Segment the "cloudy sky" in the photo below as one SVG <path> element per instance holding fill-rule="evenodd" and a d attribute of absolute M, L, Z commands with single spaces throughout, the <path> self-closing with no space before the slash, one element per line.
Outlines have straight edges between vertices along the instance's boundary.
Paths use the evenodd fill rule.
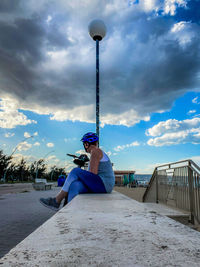
<path fill-rule="evenodd" d="M 140 173 L 151 173 L 155 165 L 191 158 L 200 165 L 200 25 L 199 0 L 75 0 L 71 1 L 61 0 L 42 0 L 38 1 L 28 0 L 0 0 L 0 126 L 1 140 L 0 147 L 7 154 L 11 154 L 14 148 L 20 143 L 14 155 L 18 160 L 23 156 L 30 162 L 35 159 L 44 158 L 48 164 L 55 164 L 71 168 L 71 159 L 66 157 L 66 153 L 79 153 L 82 149 L 80 138 L 86 131 L 95 131 L 95 43 L 88 34 L 88 24 L 94 19 L 103 19 L 107 28 L 107 35 L 100 44 L 100 106 L 101 114 L 100 145 L 109 154 L 116 169 L 133 169 Z"/>

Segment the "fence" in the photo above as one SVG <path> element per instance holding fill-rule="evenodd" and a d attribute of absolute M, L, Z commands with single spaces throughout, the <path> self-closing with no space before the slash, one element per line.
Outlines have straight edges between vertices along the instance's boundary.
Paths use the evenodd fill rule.
<path fill-rule="evenodd" d="M 191 222 L 200 224 L 200 168 L 191 160 L 185 160 L 156 167 L 152 176 L 148 187 L 143 197 L 143 202 L 152 202 L 163 203 L 190 212 L 191 216 Z"/>

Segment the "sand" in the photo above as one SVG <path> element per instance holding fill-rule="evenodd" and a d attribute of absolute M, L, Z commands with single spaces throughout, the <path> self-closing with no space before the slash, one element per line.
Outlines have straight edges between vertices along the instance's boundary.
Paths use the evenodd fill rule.
<path fill-rule="evenodd" d="M 142 198 L 144 193 L 146 189 L 147 188 L 142 187 L 132 188 L 122 187 L 124 186 L 118 187 L 120 186 L 116 186 L 115 185 L 114 190 L 127 196 L 137 201 L 142 202 Z"/>

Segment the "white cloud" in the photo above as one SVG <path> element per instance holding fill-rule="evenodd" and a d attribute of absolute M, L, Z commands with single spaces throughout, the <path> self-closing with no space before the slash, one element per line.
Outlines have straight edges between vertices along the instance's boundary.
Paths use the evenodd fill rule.
<path fill-rule="evenodd" d="M 135 125 L 135 124 L 140 122 L 140 120 L 148 121 L 150 120 L 150 116 L 142 116 L 138 114 L 135 110 L 132 109 L 130 110 L 120 114 L 110 114 L 102 115 L 101 118 L 101 127 L 105 127 L 104 126 L 109 124 L 114 125 L 124 125 L 128 127 Z"/>
<path fill-rule="evenodd" d="M 7 134 L 6 132 L 4 136 L 7 138 L 13 137 L 15 134 L 16 133 L 12 133 L 8 132 Z"/>
<path fill-rule="evenodd" d="M 175 23 L 172 28 L 171 31 L 172 32 L 178 32 L 184 29 L 186 25 L 186 22 L 182 21 L 181 22 Z"/>
<path fill-rule="evenodd" d="M 36 132 L 32 135 L 34 136 L 38 136 L 38 132 Z"/>
<path fill-rule="evenodd" d="M 188 133 L 184 131 L 180 131 L 182 132 L 169 133 L 162 135 L 164 136 L 149 139 L 147 143 L 148 145 L 152 146 L 156 146 L 173 145 L 178 144 L 184 141 L 188 135 Z"/>
<path fill-rule="evenodd" d="M 54 156 L 49 156 L 45 161 L 46 166 L 47 164 L 47 171 L 50 171 L 50 168 L 56 165 L 56 167 L 61 168 L 63 168 L 67 170 L 65 171 L 69 171 L 75 166 L 72 162 L 60 160 L 55 156 L 53 155 Z M 41 158 L 38 158 L 34 155 L 25 155 L 18 153 L 17 153 L 13 155 L 12 162 L 17 164 L 20 163 L 21 159 L 24 158 L 27 163 L 27 165 L 31 165 L 34 161 L 37 161 Z"/>
<path fill-rule="evenodd" d="M 188 114 L 191 114 L 196 113 L 196 110 L 189 110 Z"/>
<path fill-rule="evenodd" d="M 165 121 L 160 122 L 156 125 L 146 131 L 146 135 L 156 137 L 154 138 L 150 138 L 147 143 L 148 145 L 153 146 L 176 145 L 174 144 L 187 143 L 200 144 L 200 118 L 192 118 L 194 119 L 189 119 L 181 121 L 176 120 L 172 119 Z"/>
<path fill-rule="evenodd" d="M 13 154 L 12 158 L 12 162 L 16 164 L 19 164 L 21 162 L 22 158 L 26 161 L 26 165 L 29 166 L 35 161 L 39 160 L 40 159 L 33 155 L 24 155 L 20 153 L 16 153 L 14 154 Z"/>
<path fill-rule="evenodd" d="M 4 128 L 11 129 L 16 127 L 17 126 L 21 125 L 25 126 L 25 125 L 33 123 L 38 123 L 34 120 L 31 120 L 27 118 L 27 116 L 23 114 L 24 113 L 18 111 L 19 107 L 17 104 L 15 99 L 8 97 L 4 98 L 3 97 L 1 101 L 0 99 L 0 128 Z"/>
<path fill-rule="evenodd" d="M 12 163 L 17 164 L 19 164 L 21 162 L 22 158 L 26 161 L 29 161 L 30 164 L 29 158 L 30 160 L 30 156 L 26 156 L 22 154 L 18 153 L 14 153 L 16 154 L 13 154 L 12 159 Z M 27 165 L 29 165 L 28 163 Z"/>
<path fill-rule="evenodd" d="M 188 119 L 181 121 L 179 121 L 175 119 L 170 119 L 166 121 L 162 121 L 155 125 L 151 128 L 146 131 L 146 135 L 149 136 L 157 136 L 168 133 L 180 131 L 188 130 L 192 128 L 193 129 L 200 127 L 200 118 L 194 118 L 192 119 Z"/>
<path fill-rule="evenodd" d="M 31 137 L 30 133 L 26 132 L 24 132 L 24 137 L 26 138 L 30 138 Z"/>
<path fill-rule="evenodd" d="M 144 7 L 147 12 L 150 11 L 154 9 L 156 9 L 157 5 L 156 5 L 158 1 L 156 0 L 145 0 L 143 1 L 144 3 Z"/>
<path fill-rule="evenodd" d="M 65 161 L 62 166 L 64 166 L 67 172 L 68 171 L 69 172 L 70 171 L 77 166 L 71 161 Z"/>
<path fill-rule="evenodd" d="M 46 146 L 50 148 L 55 146 L 54 145 L 54 144 L 50 142 L 51 143 L 47 143 Z"/>
<path fill-rule="evenodd" d="M 95 121 L 95 116 L 93 115 L 95 112 L 95 106 L 96 105 L 92 104 L 91 105 L 81 106 L 75 107 L 71 109 L 60 110 L 58 109 L 54 112 L 52 112 L 52 110 L 45 108 L 36 107 L 32 107 L 32 111 L 37 113 L 40 114 L 49 114 L 51 120 L 64 121 L 69 120 L 74 121 L 78 121 L 90 123 L 94 123 Z M 135 124 L 140 122 L 141 120 L 148 121 L 150 120 L 150 116 L 148 115 L 143 116 L 141 115 L 133 109 L 128 110 L 119 114 L 108 113 L 106 114 L 101 114 L 101 127 L 104 127 L 106 125 L 124 125 L 128 127 L 135 125 Z M 24 109 L 26 109 L 25 106 Z"/>
<path fill-rule="evenodd" d="M 166 0 L 162 1 L 156 0 L 148 0 L 138 1 L 138 3 L 134 0 L 129 0 L 129 6 L 134 7 L 136 12 L 136 9 L 142 10 L 148 13 L 153 11 L 157 13 L 157 15 L 159 11 L 162 11 L 163 14 L 167 14 L 173 16 L 177 13 L 176 12 L 177 7 L 186 7 L 187 5 L 187 0 Z M 115 3 L 116 5 L 116 0 Z M 123 2 L 122 0 L 121 2 Z"/>
<path fill-rule="evenodd" d="M 139 146 L 140 145 L 138 141 L 136 141 L 132 142 L 132 143 L 120 146 L 120 145 L 114 148 L 114 150 L 118 152 L 119 151 L 124 150 L 126 148 L 137 146 Z"/>
<path fill-rule="evenodd" d="M 92 123 L 95 121 L 94 118 L 93 113 L 94 115 L 94 106 L 93 104 L 91 105 L 81 106 L 75 107 L 71 109 L 67 110 L 58 110 L 54 112 L 50 118 L 52 120 L 63 121 L 67 120 L 76 121 L 80 121 L 85 122 Z"/>
<path fill-rule="evenodd" d="M 56 160 L 57 159 L 55 155 L 51 155 L 47 157 L 48 162 L 50 160 Z"/>
<path fill-rule="evenodd" d="M 68 52 L 65 50 L 61 50 L 59 51 L 49 51 L 47 52 L 48 62 L 47 60 L 44 64 L 43 62 L 43 68 L 47 71 L 54 71 L 58 72 L 65 68 L 69 65 L 69 61 L 67 59 Z"/>
<path fill-rule="evenodd" d="M 186 7 L 187 5 L 187 0 L 166 0 L 162 1 L 156 0 L 148 0 L 138 1 L 137 5 L 135 0 L 130 0 L 129 2 L 129 6 L 131 6 L 142 11 L 142 10 L 148 13 L 153 11 L 157 13 L 158 13 L 161 9 L 163 14 L 167 14 L 173 16 L 177 13 L 176 12 L 177 7 Z M 116 0 L 115 3 L 116 5 Z M 122 0 L 121 2 L 123 2 Z"/>
<path fill-rule="evenodd" d="M 141 168 L 139 167 L 138 169 L 138 166 L 134 166 L 130 169 L 132 169 L 136 171 L 136 174 L 153 174 L 153 172 L 156 167 L 164 165 L 170 163 L 168 162 L 158 162 L 154 163 L 147 164 L 143 167 Z"/>
<path fill-rule="evenodd" d="M 95 94 L 95 68 L 94 64 L 95 46 L 87 32 L 88 23 L 94 17 L 94 12 L 106 22 L 108 33 L 101 46 L 101 58 L 102 64 L 100 93 L 101 91 L 101 125 L 111 124 L 131 126 L 142 120 L 148 121 L 151 113 L 169 109 L 174 100 L 187 91 L 198 88 L 199 81 L 197 77 L 199 70 L 199 28 L 197 24 L 182 22 L 178 24 L 176 18 L 165 19 L 161 14 L 175 15 L 177 7 L 186 7 L 186 0 L 150 0 L 138 1 L 137 5 L 128 5 L 128 1 L 119 0 L 107 1 L 96 0 L 90 1 L 65 1 L 61 0 L 55 1 L 44 0 L 37 4 L 32 1 L 21 0 L 20 4 L 24 7 L 22 12 L 18 13 L 18 5 L 13 5 L 12 16 L 3 16 L 1 22 L 1 49 L 2 53 L 1 68 L 1 96 L 7 91 L 19 100 L 12 117 L 15 118 L 12 123 L 6 123 L 10 128 L 35 122 L 28 119 L 20 110 L 26 110 L 49 115 L 52 120 L 63 121 L 67 120 L 87 122 L 91 123 L 95 122 L 95 108 L 94 104 Z M 179 44 L 187 39 L 190 45 L 183 51 Z M 12 35 L 25 42 L 12 42 Z M 29 33 L 27 23 L 34 29 L 34 35 Z M 58 19 L 58 14 L 71 14 L 66 17 L 61 15 L 62 19 Z M 42 20 L 36 20 L 38 14 Z M 88 103 L 88 106 L 83 106 L 83 103 Z M 7 47 L 8 42 L 13 44 Z M 4 0 L 2 6 L 6 6 Z M 191 39 L 193 32 L 195 37 Z M 14 120 L 18 117 L 18 123 Z"/>
<path fill-rule="evenodd" d="M 48 171 L 50 171 L 50 168 L 56 166 L 58 168 L 64 168 L 67 172 L 71 171 L 71 169 L 76 167 L 76 166 L 72 161 L 62 160 L 59 159 L 55 156 L 51 156 L 47 158 L 46 162 Z"/>
<path fill-rule="evenodd" d="M 32 146 L 32 144 L 28 143 L 26 142 L 28 141 L 25 141 L 21 143 L 17 146 L 17 149 L 20 151 L 25 151 L 29 150 Z"/>
<path fill-rule="evenodd" d="M 194 97 L 196 98 L 192 99 L 192 103 L 196 104 L 200 104 L 199 100 L 198 102 L 198 97 Z"/>
<path fill-rule="evenodd" d="M 157 10 L 158 8 L 158 0 L 142 0 L 144 1 L 139 1 L 139 3 L 137 7 L 141 10 L 142 10 L 148 13 L 149 12 L 154 11 L 152 10 Z M 131 2 L 134 4 L 134 1 Z"/>
<path fill-rule="evenodd" d="M 169 161 L 167 162 L 159 162 L 147 164 L 145 167 L 139 168 L 137 166 L 133 166 L 132 169 L 136 171 L 136 174 L 153 174 L 154 169 L 157 167 L 167 164 L 171 163 L 173 162 Z M 189 158 L 194 161 L 199 167 L 200 165 L 200 156 L 194 156 Z M 188 159 L 182 158 L 179 159 L 175 160 L 174 162 L 177 161 L 175 162 L 186 160 Z"/>
<path fill-rule="evenodd" d="M 173 16 L 177 13 L 176 12 L 177 7 L 186 7 L 187 3 L 187 1 L 185 0 L 165 0 L 164 3 L 164 14 L 169 14 Z"/>
<path fill-rule="evenodd" d="M 51 14 L 50 16 L 49 14 L 46 20 L 47 24 L 49 24 L 51 22 L 52 18 Z"/>
<path fill-rule="evenodd" d="M 63 161 L 59 159 L 54 155 L 52 155 L 48 156 L 45 160 L 45 162 L 48 166 L 49 169 L 51 166 L 55 166 L 59 168 L 60 167 L 64 167 L 63 162 Z"/>
<path fill-rule="evenodd" d="M 40 146 L 40 143 L 38 142 L 36 142 L 32 145 L 36 146 Z"/>
<path fill-rule="evenodd" d="M 195 35 L 195 33 L 192 28 L 192 23 L 187 21 L 181 21 L 179 22 L 174 24 L 171 29 L 171 37 L 178 41 L 179 43 L 183 48 L 190 44 Z"/>
<path fill-rule="evenodd" d="M 65 143 L 77 140 L 77 138 L 73 137 L 75 138 L 64 138 L 64 141 Z"/>
<path fill-rule="evenodd" d="M 88 155 L 90 154 L 86 152 L 86 151 L 82 149 L 77 151 L 74 153 L 81 155 L 79 154 L 84 154 Z"/>

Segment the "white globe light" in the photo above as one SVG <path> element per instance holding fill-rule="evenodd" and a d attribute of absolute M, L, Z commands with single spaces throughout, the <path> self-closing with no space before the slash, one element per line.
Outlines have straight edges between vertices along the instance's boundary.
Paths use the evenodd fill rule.
<path fill-rule="evenodd" d="M 106 27 L 103 21 L 101 20 L 94 20 L 89 24 L 88 28 L 90 36 L 96 41 L 96 40 L 100 40 L 99 41 L 103 39 L 106 34 Z"/>

